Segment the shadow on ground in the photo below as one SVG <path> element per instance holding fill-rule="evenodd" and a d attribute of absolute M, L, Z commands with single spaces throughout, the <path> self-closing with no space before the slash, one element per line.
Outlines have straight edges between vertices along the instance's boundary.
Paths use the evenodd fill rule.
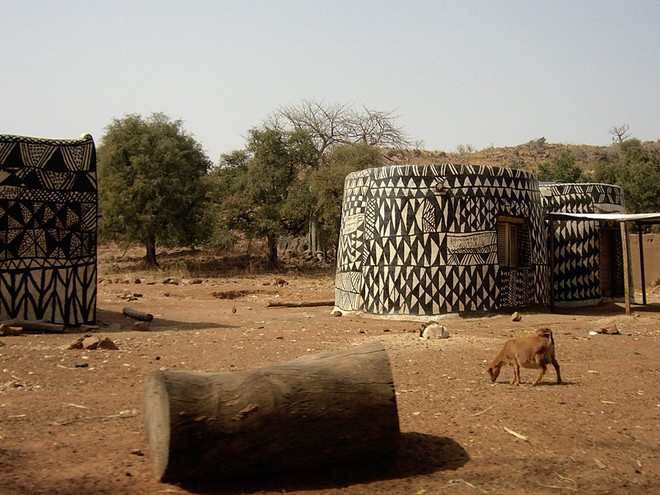
<path fill-rule="evenodd" d="M 99 332 L 107 333 L 133 331 L 133 325 L 137 320 L 129 318 L 119 311 L 114 311 L 97 309 L 97 324 L 99 327 Z M 238 328 L 238 325 L 230 325 L 213 322 L 186 322 L 162 318 L 155 318 L 149 325 L 149 331 L 154 332 L 172 330 L 180 330 L 184 331 L 217 328 Z M 78 328 L 67 329 L 67 333 L 79 333 L 82 331 Z M 121 325 L 118 329 L 116 324 Z"/>
<path fill-rule="evenodd" d="M 309 490 L 336 489 L 356 484 L 361 484 L 426 475 L 443 470 L 456 470 L 468 462 L 469 456 L 462 446 L 452 439 L 414 432 L 402 433 L 397 454 L 392 458 L 373 460 L 337 466 L 327 466 L 322 469 L 317 469 L 237 480 L 221 481 L 200 485 L 181 485 L 188 491 L 202 495 L 234 495 L 267 492 L 279 492 L 284 493 Z"/>

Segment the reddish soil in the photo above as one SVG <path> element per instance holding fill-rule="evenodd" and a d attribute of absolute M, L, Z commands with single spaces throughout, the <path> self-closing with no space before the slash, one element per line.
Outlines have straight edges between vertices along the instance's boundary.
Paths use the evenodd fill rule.
<path fill-rule="evenodd" d="M 332 317 L 330 307 L 268 308 L 270 300 L 298 302 L 333 299 L 333 270 L 310 272 L 290 271 L 277 275 L 288 283 L 276 286 L 274 275 L 236 275 L 210 270 L 211 260 L 170 259 L 163 270 L 147 272 L 136 269 L 136 254 L 101 249 L 97 335 L 114 340 L 120 350 L 71 350 L 67 346 L 82 333 L 77 328 L 64 334 L 33 334 L 0 338 L 0 490 L 0 494 L 250 494 L 254 493 L 343 494 L 527 493 L 660 494 L 660 345 L 660 293 L 649 292 L 649 306 L 633 305 L 633 316 L 626 316 L 621 303 L 549 314 L 541 310 L 523 310 L 521 322 L 513 322 L 509 313 L 445 318 L 442 323 L 450 329 L 451 338 L 422 341 L 418 338 L 419 322 L 356 316 Z M 399 453 L 394 461 L 323 469 L 314 473 L 293 473 L 199 486 L 180 486 L 158 482 L 151 471 L 141 415 L 141 400 L 146 373 L 156 369 L 222 371 L 262 367 L 320 351 L 341 349 L 376 340 L 383 343 L 391 360 L 402 436 Z M 556 385 L 552 367 L 537 388 L 530 385 L 536 371 L 523 369 L 521 386 L 510 386 L 511 369 L 504 369 L 497 383 L 491 384 L 484 372 L 485 361 L 493 357 L 504 340 L 544 326 L 553 329 L 564 385 Z M 127 306 L 155 315 L 149 331 L 135 331 L 120 311 Z M 615 323 L 621 334 L 589 334 Z M 162 283 L 170 275 L 183 283 L 178 285 Z M 198 276 L 202 283 L 189 283 Z"/>

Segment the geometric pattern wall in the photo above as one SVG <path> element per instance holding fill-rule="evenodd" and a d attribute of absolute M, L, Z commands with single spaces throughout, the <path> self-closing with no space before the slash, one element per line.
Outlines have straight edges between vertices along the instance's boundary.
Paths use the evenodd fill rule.
<path fill-rule="evenodd" d="M 538 181 L 535 175 L 521 170 L 472 165 L 441 164 L 388 166 L 350 173 L 345 180 L 341 229 L 338 248 L 335 294 L 335 306 L 342 311 L 360 311 L 375 314 L 435 315 L 444 313 L 495 309 L 548 301 L 547 235 L 542 223 L 542 209 Z M 516 217 L 527 221 L 529 262 L 527 266 L 512 268 L 498 266 L 497 221 L 500 216 Z"/>
<path fill-rule="evenodd" d="M 572 303 L 587 304 L 600 302 L 602 297 L 601 272 L 601 255 L 600 236 L 601 222 L 593 221 L 553 220 L 554 252 L 550 254 L 554 257 L 554 289 L 556 303 L 567 305 Z M 621 187 L 606 184 L 580 183 L 570 184 L 541 184 L 542 200 L 546 211 L 573 213 L 590 213 L 621 212 L 625 211 L 624 192 Z M 614 250 L 616 256 L 615 285 L 623 285 L 623 273 L 620 244 L 621 246 L 620 232 L 617 228 L 614 232 L 618 248 Z"/>
<path fill-rule="evenodd" d="M 15 318 L 44 320 L 71 326 L 96 322 L 97 234 L 97 190 L 95 145 L 91 136 L 86 135 L 76 140 L 46 139 L 0 134 L 0 320 Z"/>

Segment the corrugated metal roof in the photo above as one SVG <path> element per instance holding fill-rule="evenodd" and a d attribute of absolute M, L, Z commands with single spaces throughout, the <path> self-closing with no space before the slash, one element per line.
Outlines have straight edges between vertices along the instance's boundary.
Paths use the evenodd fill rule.
<path fill-rule="evenodd" d="M 636 214 L 614 213 L 578 213 L 556 212 L 549 212 L 549 216 L 555 219 L 578 220 L 603 221 L 618 221 L 642 223 L 660 223 L 660 213 L 642 213 Z"/>

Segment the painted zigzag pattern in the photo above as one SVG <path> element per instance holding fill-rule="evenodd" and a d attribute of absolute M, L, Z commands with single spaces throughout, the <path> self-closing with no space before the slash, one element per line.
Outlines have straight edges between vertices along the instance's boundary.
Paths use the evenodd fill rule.
<path fill-rule="evenodd" d="M 98 208 L 95 146 L 90 135 L 77 140 L 57 140 L 8 135 L 0 135 L 0 292 L 3 300 L 0 306 L 0 319 L 18 318 L 39 319 L 70 325 L 96 322 L 96 257 Z"/>

